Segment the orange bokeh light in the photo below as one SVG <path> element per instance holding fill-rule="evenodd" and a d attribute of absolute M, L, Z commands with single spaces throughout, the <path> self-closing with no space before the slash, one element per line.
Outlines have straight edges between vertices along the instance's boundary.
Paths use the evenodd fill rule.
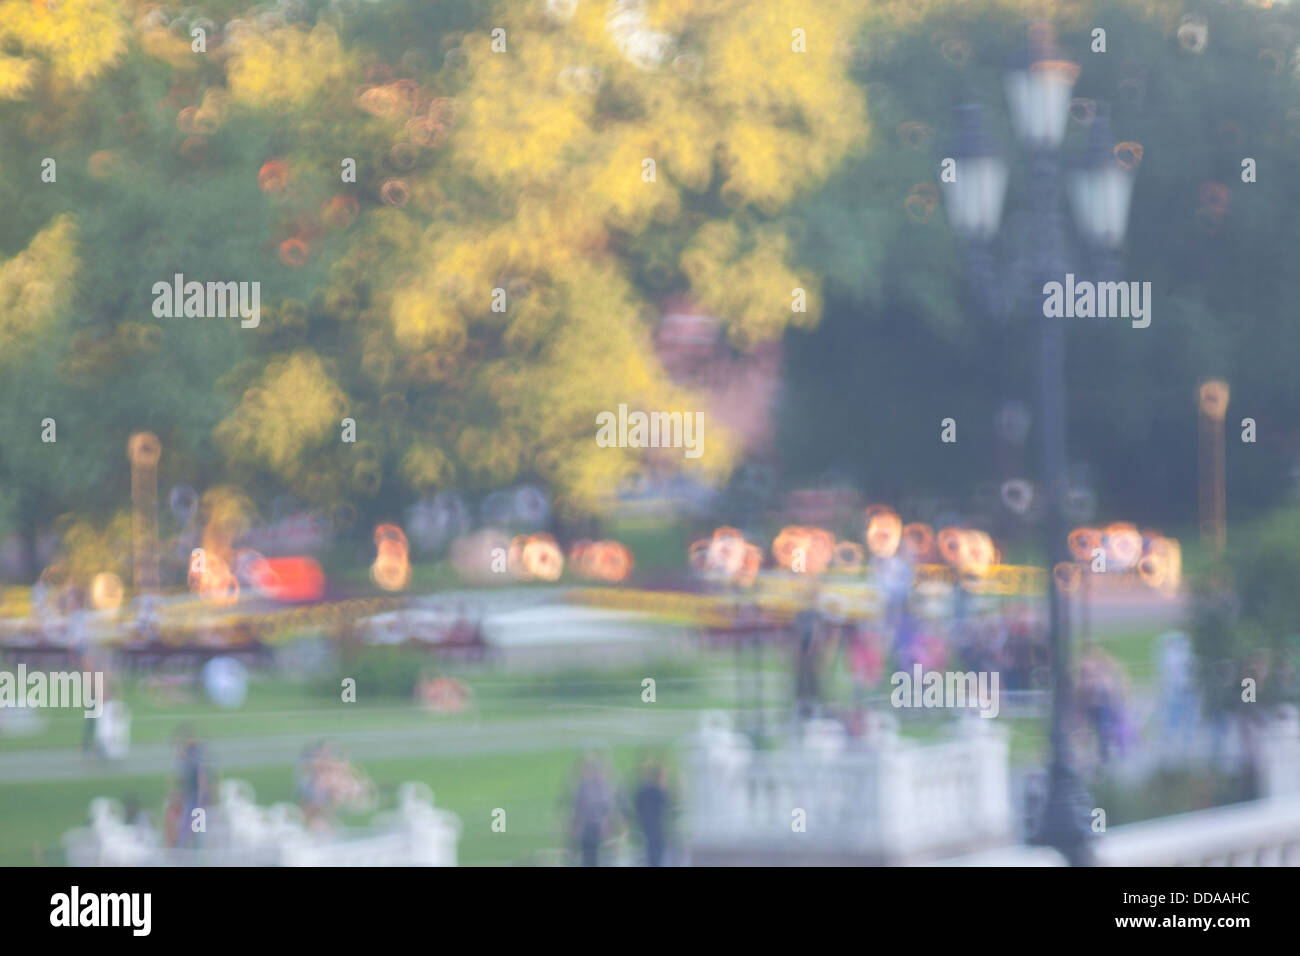
<path fill-rule="evenodd" d="M 512 539 L 508 553 L 507 564 L 512 574 L 519 580 L 537 580 L 551 582 L 557 581 L 562 575 L 565 564 L 564 555 L 553 535 L 544 533 L 521 535 Z"/>
<path fill-rule="evenodd" d="M 1103 539 L 1109 570 L 1125 571 L 1134 567 L 1142 555 L 1143 549 L 1142 537 L 1134 525 L 1120 522 L 1107 526 Z"/>
<path fill-rule="evenodd" d="M 897 550 L 902 536 L 903 526 L 900 517 L 892 511 L 878 511 L 868 519 L 865 538 L 867 546 L 873 555 L 880 558 L 887 558 L 893 556 Z"/>
<path fill-rule="evenodd" d="M 829 531 L 818 527 L 786 526 L 777 536 L 772 545 L 773 556 L 781 567 L 799 573 L 820 574 L 828 568 L 834 556 L 835 540 Z"/>
<path fill-rule="evenodd" d="M 615 583 L 624 580 L 630 575 L 634 565 L 634 559 L 629 549 L 617 541 L 605 540 L 593 541 L 578 541 L 571 547 L 568 560 L 571 566 L 575 567 L 579 574 L 587 578 Z"/>
<path fill-rule="evenodd" d="M 1087 562 L 1092 560 L 1094 550 L 1102 546 L 1102 533 L 1098 528 L 1077 528 L 1069 534 L 1068 544 L 1071 555 L 1076 561 Z"/>
<path fill-rule="evenodd" d="M 409 551 L 406 536 L 400 527 L 392 524 L 380 524 L 375 528 L 374 539 L 377 550 L 377 556 L 371 568 L 371 578 L 381 589 L 389 591 L 398 591 L 404 589 L 409 582 L 410 574 Z"/>
<path fill-rule="evenodd" d="M 1064 593 L 1073 593 L 1078 590 L 1082 576 L 1082 572 L 1078 564 L 1070 562 L 1059 562 L 1053 570 L 1053 578 L 1058 588 Z"/>
<path fill-rule="evenodd" d="M 914 560 L 921 560 L 929 556 L 934 547 L 935 540 L 932 528 L 926 523 L 914 522 L 902 527 L 901 544 Z"/>

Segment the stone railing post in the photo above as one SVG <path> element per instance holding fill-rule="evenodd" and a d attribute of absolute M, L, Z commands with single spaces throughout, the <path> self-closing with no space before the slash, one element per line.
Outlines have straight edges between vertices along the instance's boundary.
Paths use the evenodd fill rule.
<path fill-rule="evenodd" d="M 1300 795 L 1300 711 L 1294 705 L 1284 705 L 1277 708 L 1261 733 L 1258 743 L 1258 767 L 1262 798 L 1279 798 Z"/>

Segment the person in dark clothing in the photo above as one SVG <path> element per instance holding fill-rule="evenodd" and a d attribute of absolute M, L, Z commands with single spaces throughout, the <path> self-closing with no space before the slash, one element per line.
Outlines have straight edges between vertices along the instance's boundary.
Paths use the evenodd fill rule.
<path fill-rule="evenodd" d="M 197 847 L 199 843 L 199 834 L 193 830 L 194 811 L 201 808 L 206 810 L 209 792 L 209 774 L 206 757 L 202 745 L 187 728 L 178 735 L 178 773 L 182 811 L 177 828 L 176 845 L 182 847 Z"/>
<path fill-rule="evenodd" d="M 654 760 L 648 760 L 643 767 L 642 780 L 634 795 L 634 809 L 643 837 L 647 866 L 656 867 L 663 866 L 666 853 L 666 820 L 670 802 L 670 796 L 667 785 L 667 767 Z"/>
<path fill-rule="evenodd" d="M 802 719 L 810 719 L 815 716 L 820 699 L 820 685 L 818 671 L 817 652 L 820 646 L 819 635 L 821 624 L 821 616 L 814 608 L 798 612 L 794 621 L 797 634 L 798 660 L 796 672 L 796 694 L 797 714 Z"/>

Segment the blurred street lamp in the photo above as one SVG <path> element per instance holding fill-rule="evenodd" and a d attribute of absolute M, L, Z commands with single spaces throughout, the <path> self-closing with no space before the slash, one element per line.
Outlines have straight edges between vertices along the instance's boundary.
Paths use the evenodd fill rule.
<path fill-rule="evenodd" d="M 1080 69 L 1077 64 L 1058 57 L 1055 52 L 1052 30 L 1049 24 L 1040 21 L 1029 25 L 1028 42 L 1021 55 L 1004 76 L 1004 86 L 1016 135 L 1033 151 L 1053 151 L 1058 149 L 1064 137 L 1073 86 L 1077 81 Z"/>
<path fill-rule="evenodd" d="M 1075 223 L 1083 237 L 1097 249 L 1112 253 L 1121 247 L 1126 230 L 1134 180 L 1134 171 L 1120 162 L 1115 153 L 1108 113 L 1102 108 L 1090 124 L 1088 145 L 1070 173 L 1068 191 Z"/>
<path fill-rule="evenodd" d="M 958 138 L 954 154 L 959 172 L 956 182 L 942 183 L 945 193 L 945 205 L 951 226 L 962 238 L 972 242 L 990 240 L 999 229 L 1008 176 L 1008 167 L 987 130 L 983 115 L 983 107 L 978 105 L 958 106 Z"/>
<path fill-rule="evenodd" d="M 956 107 L 957 138 L 949 152 L 956 162 L 955 178 L 950 182 L 941 177 L 941 184 L 948 221 L 954 232 L 962 239 L 972 285 L 986 310 L 996 313 L 1001 311 L 998 301 L 994 259 L 994 239 L 1000 224 L 1008 177 L 1008 165 L 988 131 L 982 104 L 969 104 Z"/>
<path fill-rule="evenodd" d="M 1200 385 L 1198 396 L 1199 422 L 1199 485 L 1201 532 L 1202 540 L 1210 545 L 1215 555 L 1222 557 L 1226 542 L 1225 420 L 1230 391 L 1227 383 L 1213 379 Z"/>
<path fill-rule="evenodd" d="M 1024 275 L 1032 288 L 1013 291 L 1035 294 L 1032 319 L 1040 326 L 1040 386 L 1036 416 L 1042 439 L 1042 491 L 1046 500 L 1044 537 L 1048 569 L 1068 563 L 1065 508 L 1068 481 L 1066 475 L 1065 341 L 1062 320 L 1044 318 L 1036 296 L 1044 281 L 1061 280 L 1069 264 L 1059 149 L 1064 137 L 1072 91 L 1080 69 L 1056 53 L 1050 25 L 1038 21 L 1029 27 L 1026 49 L 1004 79 L 1013 127 L 1029 154 L 1030 215 L 1025 219 L 1027 262 L 1004 261 L 995 274 L 991 245 L 1000 221 L 1008 169 L 986 131 L 982 106 L 958 107 L 957 174 L 953 182 L 943 183 L 949 222 L 972 251 L 973 282 L 978 288 L 993 281 L 995 275 Z M 1059 586 L 1049 583 L 1049 624 L 1054 688 L 1051 723 L 1052 751 L 1046 802 L 1034 842 L 1058 848 L 1075 866 L 1089 863 L 1087 813 L 1091 805 L 1074 771 L 1067 734 L 1072 698 L 1067 598 Z M 1080 234 L 1101 255 L 1110 255 L 1122 245 L 1132 188 L 1131 175 L 1115 158 L 1105 115 L 1095 118 L 1090 145 L 1070 179 L 1069 190 Z"/>

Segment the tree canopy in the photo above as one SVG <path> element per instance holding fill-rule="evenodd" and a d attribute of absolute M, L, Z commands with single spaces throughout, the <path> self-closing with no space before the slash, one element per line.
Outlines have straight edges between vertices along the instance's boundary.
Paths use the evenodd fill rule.
<path fill-rule="evenodd" d="M 665 298 L 682 292 L 719 317 L 736 351 L 784 337 L 793 353 L 781 447 L 787 485 L 837 470 L 872 492 L 964 492 L 973 474 L 993 479 L 992 417 L 1002 400 L 1032 395 L 1033 350 L 1019 313 L 994 323 L 976 308 L 940 204 L 909 200 L 934 179 L 955 102 L 1001 103 L 1000 72 L 1029 12 L 1052 16 L 1064 51 L 1083 66 L 1068 148 L 1082 141 L 1088 103 L 1110 102 L 1116 137 L 1143 144 L 1124 269 L 1157 289 L 1152 327 L 1070 327 L 1072 457 L 1092 465 L 1107 508 L 1177 520 L 1194 501 L 1194 384 L 1213 373 L 1233 383 L 1232 409 L 1259 421 L 1259 446 L 1228 445 L 1233 508 L 1277 500 L 1295 443 L 1297 338 L 1282 320 L 1297 292 L 1284 258 L 1294 228 L 1297 11 L 1157 1 L 1119 5 L 724 1 L 285 2 L 255 8 L 222 1 L 180 12 L 146 3 L 14 1 L 0 5 L 1 356 L 0 524 L 44 526 L 69 509 L 106 518 L 129 500 L 125 439 L 139 429 L 162 439 L 161 484 L 236 485 L 261 502 L 287 490 L 311 505 L 350 504 L 376 519 L 435 489 L 485 490 L 527 478 L 551 488 L 561 515 L 597 514 L 642 453 L 595 445 L 594 416 L 623 402 L 662 410 L 699 408 L 700 396 L 668 379 L 650 341 Z M 153 317 L 150 288 L 178 273 L 202 281 L 261 281 L 263 322 Z M 682 467 L 720 483 L 739 461 L 734 436 L 711 429 L 706 454 Z M 959 408 L 965 419 L 957 467 L 933 439 L 939 421 Z M 1257 160 L 1258 182 L 1239 180 L 1243 156 Z M 58 422 L 57 444 L 39 442 L 44 418 Z M 339 441 L 342 418 L 357 422 L 357 444 Z M 1106 53 L 1090 50 L 1095 27 L 1107 29 Z M 1007 223 L 1015 224 L 1018 182 L 1014 176 Z"/>

